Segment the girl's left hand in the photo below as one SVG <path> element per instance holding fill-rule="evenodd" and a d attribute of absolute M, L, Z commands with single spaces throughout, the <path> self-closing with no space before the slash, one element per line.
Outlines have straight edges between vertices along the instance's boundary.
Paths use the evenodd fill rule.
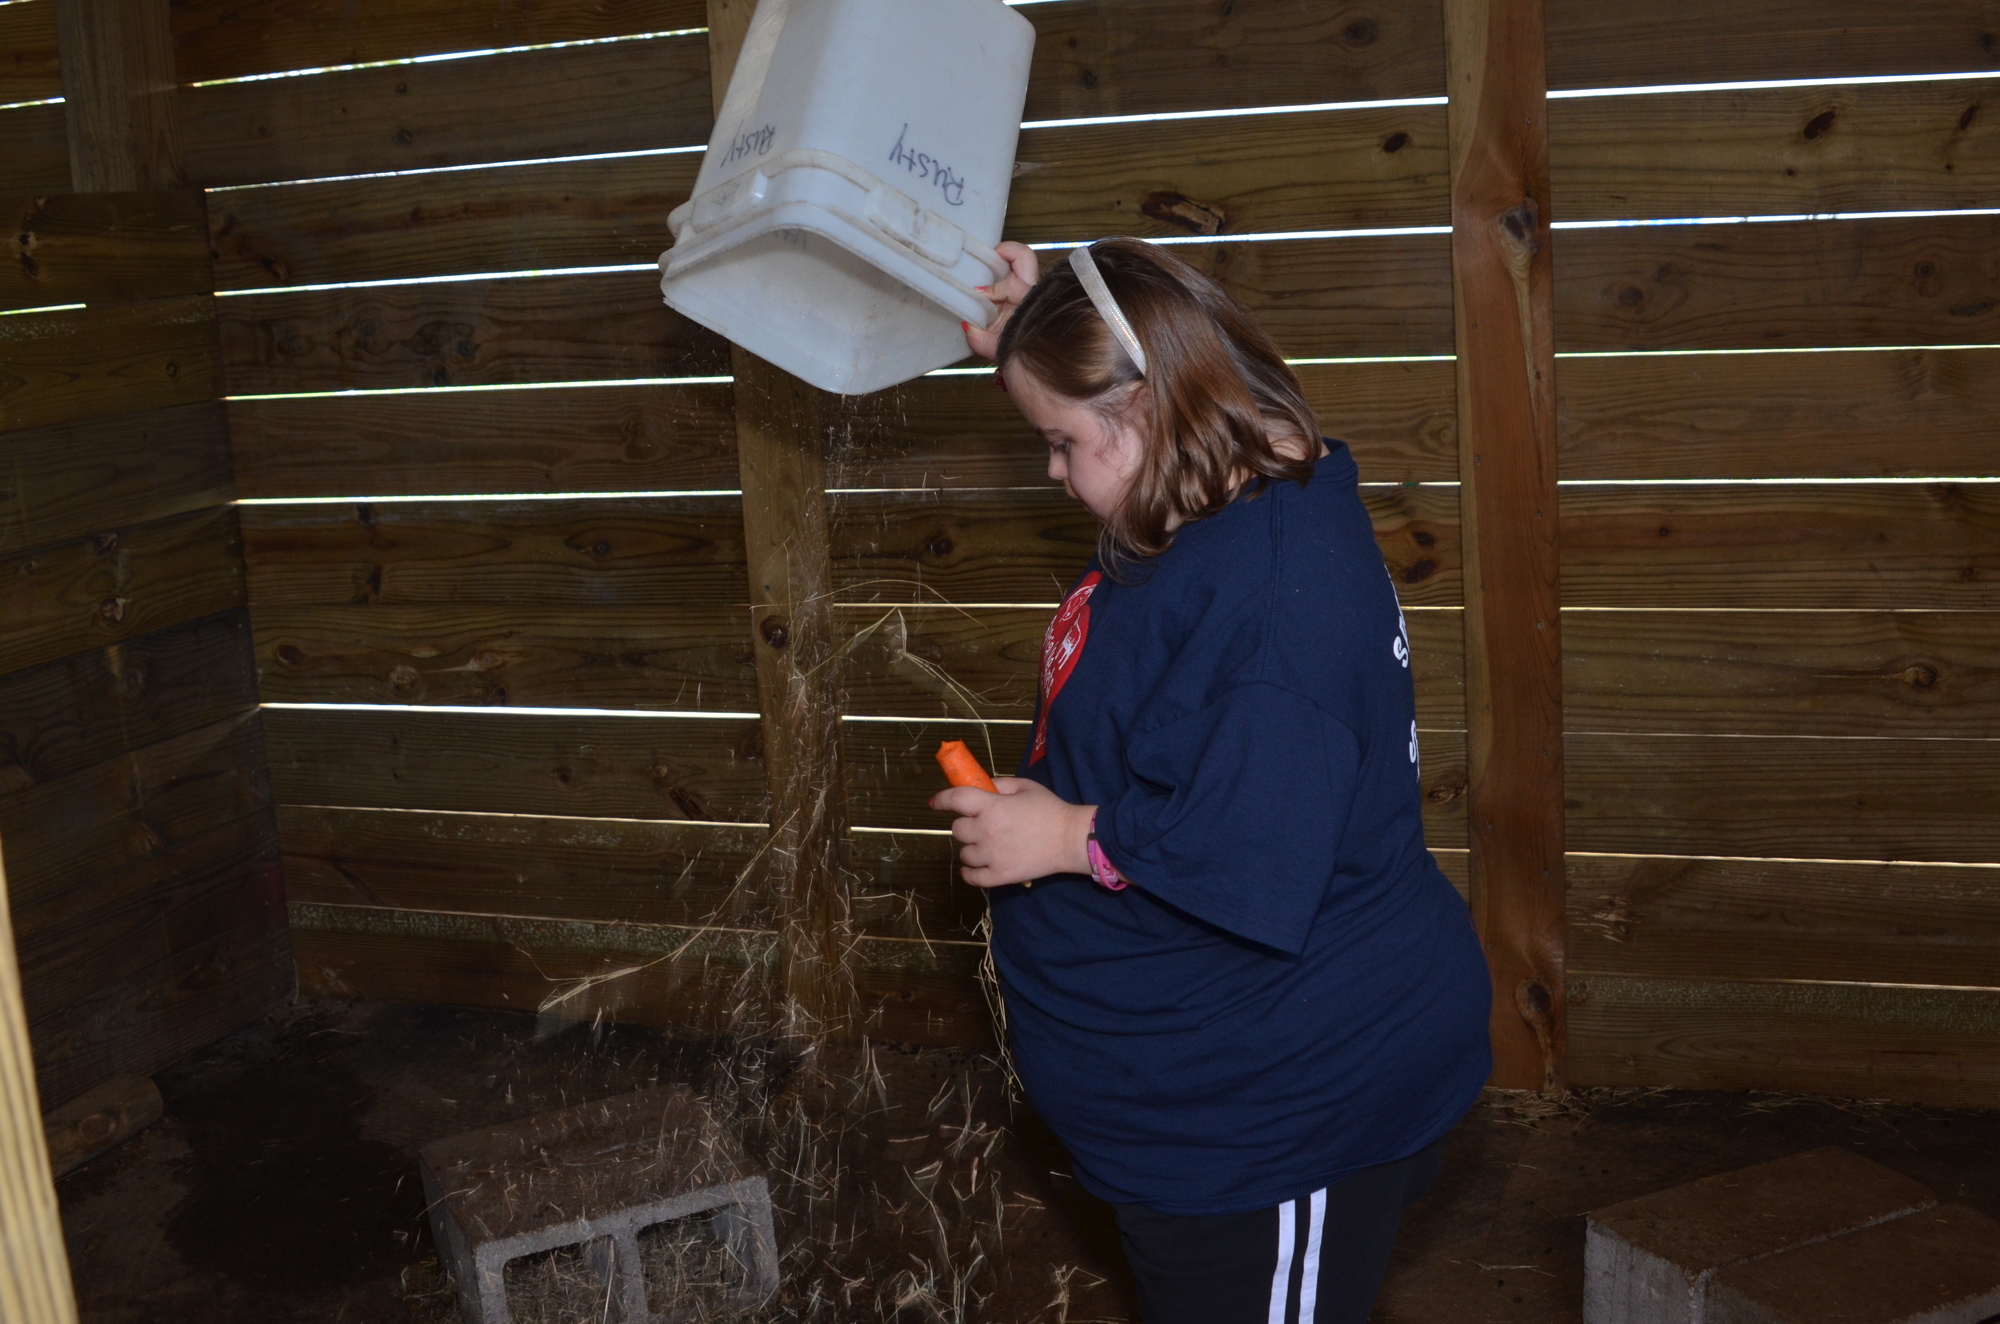
<path fill-rule="evenodd" d="M 1089 873 L 1086 842 L 1096 807 L 1065 802 L 1037 781 L 1022 778 L 996 777 L 997 794 L 969 787 L 950 788 L 932 797 L 930 807 L 958 814 L 951 828 L 960 846 L 961 876 L 973 886 L 992 887 L 1027 882 L 1055 873 Z"/>

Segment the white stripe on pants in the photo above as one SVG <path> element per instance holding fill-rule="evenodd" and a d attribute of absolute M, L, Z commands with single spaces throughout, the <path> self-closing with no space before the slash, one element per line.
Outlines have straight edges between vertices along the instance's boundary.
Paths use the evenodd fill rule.
<path fill-rule="evenodd" d="M 1309 1222 L 1301 1278 L 1297 1324 L 1314 1324 L 1317 1301 L 1317 1282 L 1327 1196 L 1327 1188 L 1320 1188 L 1309 1197 Z M 1296 1241 L 1296 1201 L 1287 1200 L 1278 1207 L 1278 1231 L 1277 1262 L 1273 1277 L 1267 1324 L 1286 1324 L 1290 1299 L 1290 1276 Z"/>

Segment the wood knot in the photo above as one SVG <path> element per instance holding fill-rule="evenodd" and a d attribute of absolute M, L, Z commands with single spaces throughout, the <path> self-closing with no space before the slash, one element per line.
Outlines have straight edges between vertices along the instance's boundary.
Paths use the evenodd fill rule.
<path fill-rule="evenodd" d="M 1510 257 L 1518 260 L 1530 258 L 1540 250 L 1539 222 L 1539 208 L 1531 196 L 1499 215 L 1496 222 Z"/>
<path fill-rule="evenodd" d="M 1373 45 L 1379 38 L 1379 26 L 1373 18 L 1363 17 L 1350 22 L 1342 31 L 1341 40 L 1346 44 L 1356 47 L 1365 47 Z"/>
<path fill-rule="evenodd" d="M 1806 140 L 1815 140 L 1827 133 L 1833 127 L 1839 111 L 1835 108 L 1826 110 L 1815 116 L 1804 126 L 1803 135 Z"/>
<path fill-rule="evenodd" d="M 1389 135 L 1382 141 L 1381 150 L 1387 154 L 1394 154 L 1400 151 L 1410 143 L 1412 137 L 1407 132 L 1397 131 Z"/>
<path fill-rule="evenodd" d="M 768 645 L 775 650 L 784 650 L 790 642 L 788 623 L 783 617 L 774 615 L 765 618 L 759 625 L 759 633 Z"/>
<path fill-rule="evenodd" d="M 308 655 L 296 644 L 286 643 L 278 646 L 275 650 L 275 658 L 281 666 L 288 668 L 299 668 L 306 664 Z"/>
<path fill-rule="evenodd" d="M 1403 568 L 1401 577 L 1405 583 L 1414 585 L 1426 581 L 1437 569 L 1437 562 L 1430 558 L 1422 558 Z"/>
<path fill-rule="evenodd" d="M 1916 690 L 1926 692 L 1933 690 L 1939 682 L 1940 676 L 1937 669 L 1927 664 L 1915 663 L 1901 671 L 1898 678 Z"/>
<path fill-rule="evenodd" d="M 1191 199 L 1177 192 L 1162 191 L 1149 194 L 1141 203 L 1140 211 L 1148 217 L 1192 234 L 1213 235 L 1220 233 L 1226 221 L 1226 215 L 1219 207 Z"/>

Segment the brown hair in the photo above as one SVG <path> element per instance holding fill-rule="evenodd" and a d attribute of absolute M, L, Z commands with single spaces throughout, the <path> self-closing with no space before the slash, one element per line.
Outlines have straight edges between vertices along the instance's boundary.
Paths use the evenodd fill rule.
<path fill-rule="evenodd" d="M 1027 293 L 1004 326 L 996 355 L 1001 370 L 1017 360 L 1041 385 L 1061 396 L 1097 408 L 1108 422 L 1118 422 L 1130 387 L 1145 382 L 1153 404 L 1145 452 L 1125 501 L 1106 523 L 1106 561 L 1158 555 L 1170 545 L 1175 525 L 1212 515 L 1234 498 L 1243 472 L 1253 493 L 1272 480 L 1307 482 L 1319 452 L 1320 425 L 1275 343 L 1216 281 L 1156 245 L 1120 238 L 1098 241 L 1090 250 L 1106 285 L 1139 339 L 1149 370 L 1142 376 L 1097 311 L 1068 262 L 1058 262 Z M 1288 457 L 1273 445 L 1273 439 L 1297 441 L 1303 458 Z"/>

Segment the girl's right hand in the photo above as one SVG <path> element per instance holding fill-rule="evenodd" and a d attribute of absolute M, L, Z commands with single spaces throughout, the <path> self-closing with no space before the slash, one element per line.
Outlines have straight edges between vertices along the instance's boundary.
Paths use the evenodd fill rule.
<path fill-rule="evenodd" d="M 974 355 L 990 361 L 995 358 L 1002 328 L 1016 306 L 1039 277 L 1039 260 L 1035 251 L 1016 241 L 1002 241 L 994 251 L 1009 264 L 1010 271 L 985 291 L 998 310 L 995 317 L 986 329 L 966 325 L 966 340 Z"/>

